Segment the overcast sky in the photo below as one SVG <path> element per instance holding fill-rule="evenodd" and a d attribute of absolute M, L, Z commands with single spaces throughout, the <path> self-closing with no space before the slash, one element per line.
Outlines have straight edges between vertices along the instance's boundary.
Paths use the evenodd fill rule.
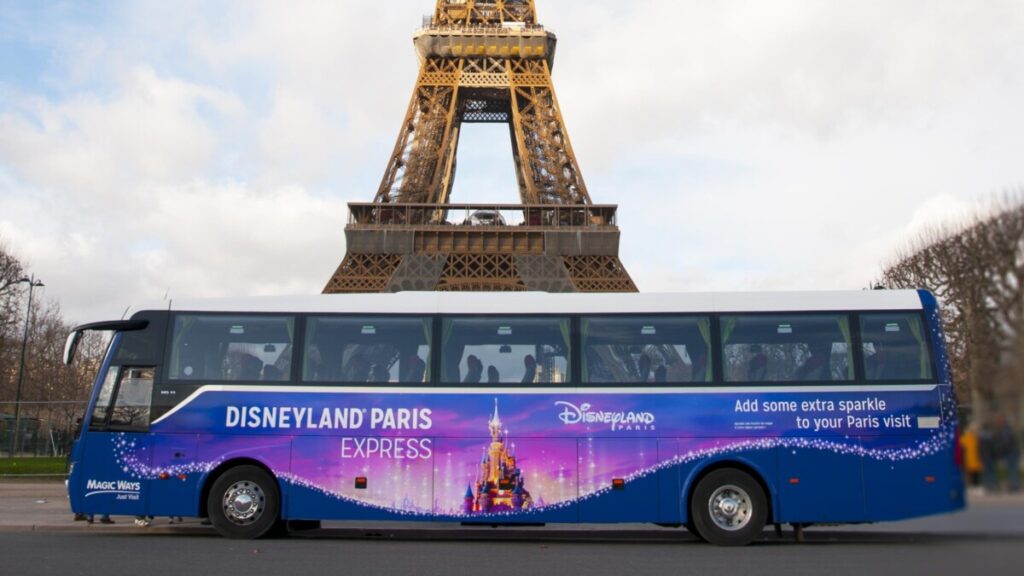
<path fill-rule="evenodd" d="M 863 288 L 922 225 L 967 212 L 978 202 L 1024 184 L 1024 3 L 1019 0 L 644 0 L 537 0 L 542 22 L 560 36 L 554 79 L 571 138 L 594 202 L 619 204 L 623 261 L 642 291 Z M 72 1 L 0 0 L 0 242 L 27 262 L 72 321 L 117 318 L 128 304 L 183 297 L 319 293 L 343 257 L 347 202 L 373 200 L 419 69 L 410 38 L 434 0 L 344 1 Z M 462 140 L 454 201 L 518 201 L 508 134 L 504 127 L 470 125 Z"/>

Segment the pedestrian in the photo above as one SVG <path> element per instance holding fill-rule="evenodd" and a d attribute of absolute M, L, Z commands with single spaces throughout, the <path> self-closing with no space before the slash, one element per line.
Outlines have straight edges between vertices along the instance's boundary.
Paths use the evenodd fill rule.
<path fill-rule="evenodd" d="M 100 524 L 113 524 L 115 523 L 111 518 L 109 514 L 102 514 L 99 520 Z M 93 524 L 95 519 L 95 514 L 89 514 L 86 520 L 88 524 Z"/>
<path fill-rule="evenodd" d="M 1021 473 L 1020 468 L 1021 444 L 1015 431 L 1011 429 L 1012 435 L 1012 440 L 1011 449 L 1007 456 L 1006 460 L 1008 468 L 1008 487 L 1010 492 L 1017 493 L 1021 488 Z"/>
<path fill-rule="evenodd" d="M 981 480 L 982 463 L 979 452 L 979 441 L 978 428 L 976 423 L 971 423 L 963 433 L 960 439 L 960 444 L 963 458 L 962 462 L 966 476 L 968 487 L 973 488 L 980 488 Z"/>
<path fill-rule="evenodd" d="M 1017 438 L 1017 433 L 1005 415 L 1000 415 L 997 420 L 994 434 L 997 458 L 1005 463 L 1007 470 L 1007 489 L 1011 492 L 1017 492 L 1020 488 L 1020 444 Z"/>
<path fill-rule="evenodd" d="M 983 487 L 985 492 L 990 494 L 998 491 L 998 481 L 997 470 L 998 460 L 993 429 L 992 424 L 986 420 L 982 425 L 978 435 L 979 454 L 981 459 Z"/>
<path fill-rule="evenodd" d="M 1024 427 L 1022 427 L 1020 436 L 1017 438 L 1018 442 L 1018 448 L 1024 448 Z M 1019 465 L 1019 461 L 1017 469 L 1016 469 L 1018 481 L 1018 489 L 1020 486 L 1019 481 L 1021 477 L 1021 473 Z M 1019 460 L 1019 450 L 1018 452 L 1018 460 Z"/>

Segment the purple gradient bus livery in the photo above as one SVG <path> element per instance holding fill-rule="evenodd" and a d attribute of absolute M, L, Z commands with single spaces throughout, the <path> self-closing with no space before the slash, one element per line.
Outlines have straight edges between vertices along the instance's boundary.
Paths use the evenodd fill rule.
<path fill-rule="evenodd" d="M 645 522 L 685 526 L 713 544 L 748 544 L 769 524 L 864 523 L 955 511 L 965 506 L 962 476 L 954 457 L 957 410 L 936 302 L 927 291 L 869 292 L 685 295 L 385 295 L 174 303 L 138 312 L 115 333 L 72 456 L 69 493 L 74 512 L 209 517 L 224 536 L 254 539 L 294 520 L 440 520 L 501 524 Z"/>

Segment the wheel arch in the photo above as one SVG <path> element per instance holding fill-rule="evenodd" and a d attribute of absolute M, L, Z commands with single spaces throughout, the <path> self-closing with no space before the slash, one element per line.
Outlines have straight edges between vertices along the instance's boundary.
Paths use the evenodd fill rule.
<path fill-rule="evenodd" d="M 742 471 L 750 475 L 760 486 L 764 492 L 768 503 L 766 522 L 770 524 L 774 522 L 775 511 L 777 510 L 777 496 L 772 484 L 766 480 L 767 476 L 762 468 L 755 463 L 743 458 L 730 457 L 725 459 L 710 461 L 700 466 L 695 467 L 684 480 L 682 493 L 681 512 L 685 523 L 692 520 L 690 513 L 690 504 L 696 487 L 703 478 L 715 471 L 730 468 Z"/>
<path fill-rule="evenodd" d="M 251 458 L 241 457 L 228 460 L 220 464 L 207 474 L 203 481 L 199 497 L 199 516 L 205 518 L 209 517 L 208 500 L 212 487 L 223 474 L 232 469 L 241 466 L 255 466 L 265 471 L 274 481 L 278 490 L 280 508 L 279 513 L 283 518 L 284 506 L 284 490 L 278 477 L 264 462 Z"/>

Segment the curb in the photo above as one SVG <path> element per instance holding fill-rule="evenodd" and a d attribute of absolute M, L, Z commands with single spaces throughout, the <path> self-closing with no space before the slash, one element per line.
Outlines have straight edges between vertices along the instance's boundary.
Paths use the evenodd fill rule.
<path fill-rule="evenodd" d="M 478 527 L 468 528 L 440 528 L 329 527 L 319 530 L 292 532 L 290 537 L 318 539 L 407 541 L 426 540 L 434 541 L 485 542 L 501 541 L 554 543 L 565 542 L 649 543 L 654 544 L 696 542 L 700 541 L 684 529 L 659 531 L 655 530 L 556 530 L 510 529 L 490 530 Z M 130 523 L 120 525 L 86 525 L 82 526 L 38 524 L 0 526 L 0 533 L 38 533 L 65 534 L 70 533 L 136 536 L 145 535 L 175 535 L 220 538 L 219 534 L 210 526 L 160 526 L 138 527 Z M 764 537 L 770 537 L 767 530 Z"/>
<path fill-rule="evenodd" d="M 159 526 L 141 527 L 127 522 L 111 525 L 79 523 L 75 525 L 59 524 L 16 524 L 0 525 L 0 533 L 20 533 L 29 532 L 52 533 L 100 533 L 104 534 L 121 533 L 129 533 L 131 530 L 133 534 L 149 533 L 160 534 L 201 534 L 216 535 L 212 528 L 207 526 Z"/>
<path fill-rule="evenodd" d="M 464 542 L 572 543 L 643 544 L 659 545 L 670 544 L 693 544 L 703 542 L 685 529 L 650 528 L 622 529 L 577 529 L 510 527 L 491 529 L 484 527 L 440 527 L 328 526 L 318 530 L 293 532 L 289 539 L 330 540 Z M 865 542 L 971 540 L 1005 540 L 1018 542 L 1024 540 L 1024 532 L 1000 533 L 996 532 L 951 530 L 936 532 L 929 531 L 847 530 L 834 526 L 822 526 L 805 534 L 809 542 Z M 84 524 L 42 524 L 0 525 L 0 534 L 25 533 L 54 534 L 82 534 L 120 535 L 135 537 L 147 535 L 221 538 L 213 527 L 195 524 L 138 527 L 130 519 L 114 525 Z M 781 537 L 766 529 L 758 543 L 794 543 L 792 530 L 786 529 Z"/>

